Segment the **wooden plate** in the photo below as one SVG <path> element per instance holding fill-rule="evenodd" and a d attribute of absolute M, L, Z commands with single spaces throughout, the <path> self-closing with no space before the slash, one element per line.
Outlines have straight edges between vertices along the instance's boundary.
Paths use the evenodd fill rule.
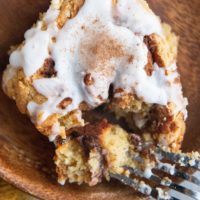
<path fill-rule="evenodd" d="M 108 200 L 120 199 L 122 200 L 141 199 L 145 198 L 137 195 L 133 190 L 115 182 L 109 183 L 104 183 L 95 187 L 68 185 L 64 187 L 59 186 L 56 182 L 54 171 L 54 166 L 52 162 L 53 152 L 53 145 L 48 142 L 46 138 L 37 133 L 30 121 L 26 117 L 19 113 L 13 101 L 9 100 L 0 89 L 0 176 L 4 179 L 13 184 L 21 189 L 41 198 L 45 199 L 60 200 L 58 199 L 81 200 L 85 199 L 90 200 Z M 189 115 L 187 132 L 183 146 L 184 150 L 190 151 L 193 150 L 200 150 L 200 56 L 200 11 L 199 13 L 200 4 L 200 0 L 176 0 L 172 1 L 166 0 L 147 0 L 153 9 L 162 19 L 171 24 L 175 32 L 180 36 L 179 59 L 179 63 L 185 95 L 189 98 Z M 31 26 L 33 22 L 37 19 L 39 11 L 43 11 L 48 7 L 49 1 L 43 0 L 8 0 L 10 1 L 0 0 L 0 60 L 1 72 L 7 62 L 7 57 L 6 52 L 11 44 L 19 43 L 22 40 L 24 31 Z"/>

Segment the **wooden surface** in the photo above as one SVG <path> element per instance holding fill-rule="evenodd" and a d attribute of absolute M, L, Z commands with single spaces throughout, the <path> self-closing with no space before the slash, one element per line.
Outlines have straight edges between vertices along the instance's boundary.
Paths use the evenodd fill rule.
<path fill-rule="evenodd" d="M 145 199 L 140 196 L 134 196 L 135 194 L 132 190 L 117 183 L 113 182 L 110 184 L 106 183 L 90 188 L 86 186 L 66 185 L 64 188 L 57 185 L 54 172 L 54 166 L 52 162 L 53 152 L 53 145 L 48 143 L 47 139 L 40 135 L 26 117 L 21 115 L 16 108 L 13 102 L 6 97 L 0 89 L 0 92 L 0 161 L 0 176 L 9 182 L 24 190 L 44 199 L 55 200 L 81 200 L 85 199 L 90 200 L 111 200 L 122 199 L 120 200 Z M 185 95 L 189 98 L 189 115 L 187 132 L 183 146 L 185 150 L 200 150 L 200 125 L 200 39 L 200 0 L 148 0 L 155 12 L 164 20 L 172 25 L 174 31 L 180 36 L 179 59 L 179 63 Z M 7 61 L 6 51 L 10 44 L 18 43 L 22 40 L 24 31 L 34 22 L 38 15 L 38 12 L 47 8 L 49 1 L 45 0 L 0 0 L 0 60 L 1 70 L 4 68 Z"/>
<path fill-rule="evenodd" d="M 26 193 L 21 191 L 18 189 L 2 180 L 0 180 L 0 200 L 40 200 L 37 198 L 33 197 Z"/>

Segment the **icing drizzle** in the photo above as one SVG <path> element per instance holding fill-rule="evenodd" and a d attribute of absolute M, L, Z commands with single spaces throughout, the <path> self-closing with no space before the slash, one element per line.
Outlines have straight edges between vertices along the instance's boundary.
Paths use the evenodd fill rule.
<path fill-rule="evenodd" d="M 159 67 L 155 62 L 153 66 L 154 68 L 153 74 L 149 77 L 145 72 L 144 67 L 147 63 L 147 58 L 148 50 L 143 41 L 145 35 L 156 33 L 162 37 L 162 30 L 159 18 L 153 14 L 151 10 L 146 7 L 138 0 L 118 0 L 118 3 L 114 6 L 111 0 L 86 0 L 76 17 L 70 20 L 59 30 L 55 21 L 59 14 L 58 1 L 54 0 L 44 17 L 47 27 L 46 31 L 42 29 L 42 22 L 38 22 L 35 27 L 32 28 L 25 33 L 25 41 L 23 47 L 13 52 L 10 57 L 10 66 L 14 69 L 18 67 L 23 67 L 25 75 L 28 77 L 34 74 L 37 70 L 43 66 L 45 59 L 51 57 L 55 63 L 56 77 L 34 80 L 33 85 L 37 91 L 49 99 L 40 106 L 34 102 L 30 102 L 27 107 L 29 112 L 33 119 L 39 113 L 43 113 L 40 122 L 44 121 L 48 116 L 54 113 L 59 113 L 63 115 L 73 110 L 78 109 L 80 103 L 84 101 L 93 107 L 100 105 L 108 99 L 109 88 L 112 83 L 115 89 L 121 88 L 126 92 L 133 92 L 147 103 L 155 103 L 165 105 L 169 102 L 175 103 L 177 112 L 180 111 L 185 112 L 186 100 L 183 98 L 181 85 L 173 82 L 179 75 L 176 70 L 176 63 L 166 68 L 171 71 L 170 75 L 166 75 L 164 69 Z M 72 101 L 64 108 L 57 107 L 65 98 L 70 98 Z"/>

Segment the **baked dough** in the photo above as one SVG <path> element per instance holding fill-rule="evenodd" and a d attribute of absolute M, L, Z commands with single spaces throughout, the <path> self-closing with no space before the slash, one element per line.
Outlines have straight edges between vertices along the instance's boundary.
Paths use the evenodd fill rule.
<path fill-rule="evenodd" d="M 183 97 L 180 79 L 176 64 L 178 39 L 176 35 L 172 32 L 170 26 L 161 22 L 159 18 L 152 11 L 144 0 L 53 0 L 47 12 L 41 15 L 39 20 L 25 34 L 25 39 L 20 45 L 11 48 L 9 63 L 3 74 L 3 88 L 5 93 L 15 101 L 20 111 L 28 115 L 39 131 L 55 143 L 56 149 L 55 164 L 57 165 L 58 179 L 62 185 L 66 181 L 94 185 L 101 181 L 103 177 L 109 178 L 109 172 L 128 173 L 121 166 L 127 164 L 134 167 L 138 164 L 130 160 L 130 155 L 135 154 L 138 139 L 134 134 L 140 134 L 139 141 L 146 140 L 172 151 L 179 151 L 184 136 L 187 113 L 186 109 L 187 99 Z M 131 138 L 133 134 L 137 139 L 133 142 Z"/>

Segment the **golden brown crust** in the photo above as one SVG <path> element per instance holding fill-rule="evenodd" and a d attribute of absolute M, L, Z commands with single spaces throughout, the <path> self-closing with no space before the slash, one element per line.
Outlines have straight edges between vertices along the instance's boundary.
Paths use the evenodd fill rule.
<path fill-rule="evenodd" d="M 59 28 L 62 28 L 64 24 L 65 24 L 67 20 L 73 18 L 78 12 L 78 11 L 83 4 L 84 2 L 84 0 L 62 0 L 61 2 L 60 11 L 59 15 L 57 19 L 57 23 Z"/>
<path fill-rule="evenodd" d="M 169 147 L 169 150 L 176 151 L 180 149 L 183 139 L 185 131 L 185 121 L 183 113 L 180 112 L 176 114 L 173 114 L 175 108 L 172 103 L 167 106 L 162 106 L 155 104 L 150 105 L 146 104 L 140 100 L 138 100 L 132 95 L 125 95 L 121 98 L 115 98 L 109 108 L 116 113 L 116 117 L 125 119 L 130 129 L 136 130 L 143 133 L 149 133 L 156 143 L 158 143 L 166 147 Z M 135 117 L 140 118 L 145 120 L 140 130 L 137 130 L 135 122 Z"/>
<path fill-rule="evenodd" d="M 166 148 L 170 151 L 176 152 L 180 150 L 181 146 L 184 136 L 186 126 L 184 116 L 185 115 L 181 112 L 174 114 L 175 106 L 173 103 L 169 103 L 167 106 L 153 105 L 148 115 L 148 119 L 149 119 L 146 124 L 145 131 L 150 133 L 151 135 L 152 133 L 153 138 L 156 142 L 157 143 Z"/>
<path fill-rule="evenodd" d="M 154 70 L 153 65 L 153 61 L 152 54 L 149 50 L 148 53 L 147 63 L 144 68 L 144 70 L 145 70 L 147 75 L 150 76 L 151 76 Z"/>
<path fill-rule="evenodd" d="M 33 101 L 38 104 L 41 104 L 47 101 L 46 97 L 38 93 L 35 89 L 32 84 L 34 80 L 42 78 L 47 78 L 56 76 L 57 73 L 54 68 L 55 63 L 51 58 L 47 58 L 42 67 L 34 74 L 30 77 L 25 77 L 25 75 L 22 68 L 17 68 L 14 76 L 9 80 L 4 83 L 4 90 L 7 95 L 11 98 L 16 101 L 16 104 L 20 111 L 25 114 L 25 113 L 29 115 L 27 108 L 28 103 Z M 50 116 L 40 125 L 36 125 L 37 129 L 45 135 L 48 136 L 50 135 L 51 128 L 53 125 L 53 123 L 58 121 L 62 123 L 65 121 L 66 125 L 64 124 L 62 128 L 70 127 L 69 128 L 73 127 L 73 122 L 75 126 L 76 125 L 81 125 L 83 122 L 78 121 L 77 117 L 75 113 L 69 113 L 67 116 L 70 116 L 68 121 L 66 116 L 62 116 L 62 118 L 59 114 L 54 114 Z M 60 13 L 57 19 L 58 27 L 62 27 L 69 17 L 70 18 L 75 16 L 80 8 L 84 2 L 84 0 L 60 0 Z M 23 41 L 22 44 L 11 48 L 10 53 L 16 49 L 20 49 L 24 45 Z M 5 77 L 8 76 L 9 70 L 4 70 L 4 79 L 6 79 Z M 43 113 L 39 113 L 36 120 L 38 120 L 42 117 Z M 66 101 L 60 103 L 63 105 L 57 105 L 62 107 L 66 105 Z M 47 29 L 45 24 L 43 21 L 43 25 L 42 29 Z M 40 19 L 42 22 L 43 18 L 43 14 L 41 14 Z M 69 15 L 68 17 L 68 13 L 70 13 Z M 9 66 L 6 67 L 9 68 Z"/>
<path fill-rule="evenodd" d="M 152 105 L 149 104 L 149 105 L 145 103 L 141 100 L 136 97 L 135 95 L 126 93 L 127 94 L 123 94 L 120 98 L 114 98 L 111 103 L 110 108 L 118 114 L 116 115 L 120 115 L 120 112 L 126 112 L 124 113 L 132 112 L 136 112 L 134 113 L 140 112 L 144 110 L 145 111 L 147 110 L 148 112 L 148 108 Z"/>
<path fill-rule="evenodd" d="M 30 115 L 28 112 L 27 107 L 28 103 L 32 101 L 38 104 L 40 104 L 44 103 L 47 99 L 42 95 L 38 93 L 32 85 L 33 80 L 39 79 L 41 76 L 41 71 L 42 73 L 44 69 L 43 67 L 39 70 L 38 70 L 36 74 L 35 74 L 31 77 L 25 77 L 24 73 L 22 69 L 23 68 L 18 68 L 13 78 L 8 81 L 4 89 L 5 93 L 11 98 L 14 99 L 18 108 L 22 113 Z M 60 114 L 53 114 L 46 119 L 43 123 L 39 124 L 37 124 L 37 122 L 41 120 L 43 113 L 38 113 L 35 120 L 36 121 L 36 128 L 43 134 L 47 136 L 50 136 L 52 132 L 52 128 L 55 123 L 58 122 L 61 124 L 60 133 L 60 135 L 65 135 L 65 129 L 70 128 L 76 125 L 81 126 L 83 122 L 79 121 L 77 117 L 76 111 L 74 111 L 69 113 L 65 116 L 61 116 Z M 62 106 L 66 106 L 66 102 L 61 102 Z"/>
<path fill-rule="evenodd" d="M 22 68 L 18 68 L 16 71 L 16 73 L 12 79 L 8 80 L 5 87 L 4 88 L 5 93 L 11 98 L 15 100 L 17 105 L 19 109 L 22 113 L 27 113 L 27 104 L 31 101 L 33 101 L 37 103 L 37 104 L 41 104 L 45 102 L 47 99 L 42 95 L 38 93 L 32 85 L 32 78 L 25 77 L 25 75 Z M 4 76 L 6 76 L 6 70 L 4 73 Z"/>
<path fill-rule="evenodd" d="M 52 130 L 53 126 L 56 122 L 58 122 L 59 117 L 60 119 L 60 115 L 58 114 L 54 114 L 50 116 L 44 121 L 44 122 L 40 124 L 36 124 L 36 127 L 39 131 L 40 132 L 44 134 L 46 136 L 50 136 L 52 134 Z M 39 118 L 43 116 L 38 116 L 38 118 Z"/>
<path fill-rule="evenodd" d="M 163 38 L 160 36 L 154 33 L 148 36 L 145 36 L 144 41 L 146 44 L 148 48 L 151 53 L 153 58 L 153 62 L 155 62 L 159 65 L 157 66 L 164 67 L 169 66 L 176 61 L 177 53 L 178 40 L 177 36 L 173 33 L 171 32 L 171 28 L 170 26 L 166 24 L 162 24 L 164 36 Z"/>
<path fill-rule="evenodd" d="M 186 127 L 183 114 L 182 113 L 178 113 L 175 117 L 174 115 L 172 122 L 169 124 L 171 130 L 167 132 L 167 131 L 160 132 L 159 134 L 155 134 L 156 140 L 158 143 L 162 144 L 170 150 L 170 151 L 177 152 L 180 150 L 184 136 L 185 131 Z"/>

